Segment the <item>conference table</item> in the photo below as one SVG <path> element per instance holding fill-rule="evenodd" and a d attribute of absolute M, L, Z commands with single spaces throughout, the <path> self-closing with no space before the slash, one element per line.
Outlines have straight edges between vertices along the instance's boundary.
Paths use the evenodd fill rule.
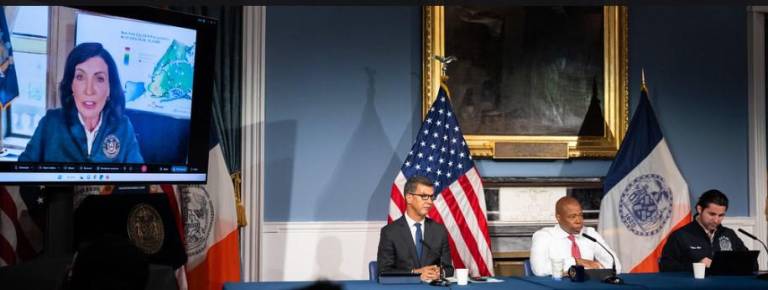
<path fill-rule="evenodd" d="M 386 290 L 401 289 L 405 290 L 448 289 L 494 289 L 535 290 L 560 289 L 566 290 L 599 289 L 629 290 L 634 289 L 694 289 L 699 290 L 722 289 L 768 289 L 768 280 L 761 280 L 751 276 L 709 276 L 704 279 L 694 279 L 691 273 L 653 273 L 651 274 L 620 274 L 626 283 L 622 285 L 611 285 L 592 280 L 579 283 L 570 281 L 566 278 L 561 280 L 555 280 L 550 277 L 498 277 L 504 282 L 494 283 L 473 283 L 463 286 L 452 284 L 448 287 L 437 287 L 426 284 L 404 285 L 384 285 L 368 281 L 332 281 L 347 290 L 378 289 Z M 266 282 L 228 283 L 224 284 L 224 290 L 277 290 L 298 289 L 309 286 L 314 282 L 305 280 L 304 282 Z"/>

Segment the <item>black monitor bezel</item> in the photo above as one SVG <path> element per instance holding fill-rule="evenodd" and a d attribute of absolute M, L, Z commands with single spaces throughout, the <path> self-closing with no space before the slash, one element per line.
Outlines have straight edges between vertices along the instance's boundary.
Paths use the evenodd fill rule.
<path fill-rule="evenodd" d="M 67 6 L 67 7 L 91 13 L 150 22 L 193 29 L 196 31 L 196 40 L 195 67 L 193 81 L 193 94 L 191 113 L 188 157 L 186 167 L 200 170 L 195 172 L 172 172 L 156 173 L 170 177 L 174 174 L 205 174 L 204 180 L 193 180 L 169 179 L 161 181 L 148 181 L 144 180 L 128 181 L 95 180 L 91 181 L 58 181 L 54 180 L 38 181 L 23 181 L 21 177 L 17 180 L 0 181 L 0 185 L 79 185 L 150 184 L 206 184 L 208 177 L 208 160 L 210 132 L 212 123 L 212 101 L 215 58 L 210 53 L 216 54 L 216 38 L 218 19 L 148 6 Z M 27 165 L 61 165 L 60 163 L 50 162 L 23 163 L 17 162 L 7 162 L 12 164 Z M 17 174 L 25 174 L 47 173 L 44 171 L 32 171 L 28 172 L 13 172 Z M 106 172 L 105 174 L 113 173 L 132 174 L 141 172 Z M 75 165 L 100 165 L 92 163 L 79 163 Z M 126 163 L 113 163 L 117 165 Z"/>

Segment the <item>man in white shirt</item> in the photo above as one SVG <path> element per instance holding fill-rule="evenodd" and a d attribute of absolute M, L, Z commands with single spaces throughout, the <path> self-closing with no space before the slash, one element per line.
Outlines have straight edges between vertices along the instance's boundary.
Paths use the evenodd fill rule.
<path fill-rule="evenodd" d="M 572 265 L 581 265 L 588 269 L 612 268 L 612 261 L 611 254 L 615 255 L 612 250 L 608 248 L 611 253 L 606 252 L 600 245 L 584 237 L 584 233 L 596 239 L 599 243 L 606 245 L 604 240 L 594 228 L 583 227 L 583 215 L 581 206 L 575 198 L 566 196 L 558 200 L 556 204 L 556 217 L 558 224 L 552 227 L 544 228 L 533 234 L 530 260 L 533 273 L 537 276 L 543 276 L 552 275 L 552 259 L 563 259 L 563 270 L 567 271 Z M 620 274 L 620 263 L 616 259 L 616 271 Z"/>

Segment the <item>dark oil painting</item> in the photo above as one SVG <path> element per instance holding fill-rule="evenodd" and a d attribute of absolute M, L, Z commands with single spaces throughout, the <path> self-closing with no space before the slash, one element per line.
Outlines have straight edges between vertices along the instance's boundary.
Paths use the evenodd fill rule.
<path fill-rule="evenodd" d="M 448 65 L 448 86 L 464 133 L 474 135 L 572 136 L 602 136 L 604 128 L 603 112 L 604 98 L 603 7 L 580 7 L 544 6 L 524 7 L 466 6 L 445 6 L 445 54 L 458 57 L 458 61 Z"/>

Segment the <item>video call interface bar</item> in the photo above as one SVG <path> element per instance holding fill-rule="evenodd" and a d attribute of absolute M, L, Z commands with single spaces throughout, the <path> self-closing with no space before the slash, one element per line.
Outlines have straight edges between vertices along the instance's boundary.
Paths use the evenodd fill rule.
<path fill-rule="evenodd" d="M 206 181 L 206 174 L 172 173 L 78 173 L 56 172 L 44 172 L 32 174 L 24 174 L 4 172 L 0 172 L 0 183 L 6 182 L 17 183 L 71 183 L 75 184 L 84 183 L 116 183 L 139 182 L 159 183 L 178 182 L 186 182 L 197 183 Z"/>
<path fill-rule="evenodd" d="M 159 165 L 137 164 L 29 164 L 8 163 L 10 164 L 0 164 L 0 182 L 56 182 L 89 183 L 134 182 L 162 182 L 170 180 L 194 182 L 205 182 L 206 174 L 198 168 L 185 165 Z"/>
<path fill-rule="evenodd" d="M 49 172 L 80 173 L 195 173 L 204 171 L 196 167 L 192 167 L 185 165 L 160 165 L 138 164 L 24 164 L 14 163 L 0 166 L 0 172 L 38 172 L 42 173 Z"/>

